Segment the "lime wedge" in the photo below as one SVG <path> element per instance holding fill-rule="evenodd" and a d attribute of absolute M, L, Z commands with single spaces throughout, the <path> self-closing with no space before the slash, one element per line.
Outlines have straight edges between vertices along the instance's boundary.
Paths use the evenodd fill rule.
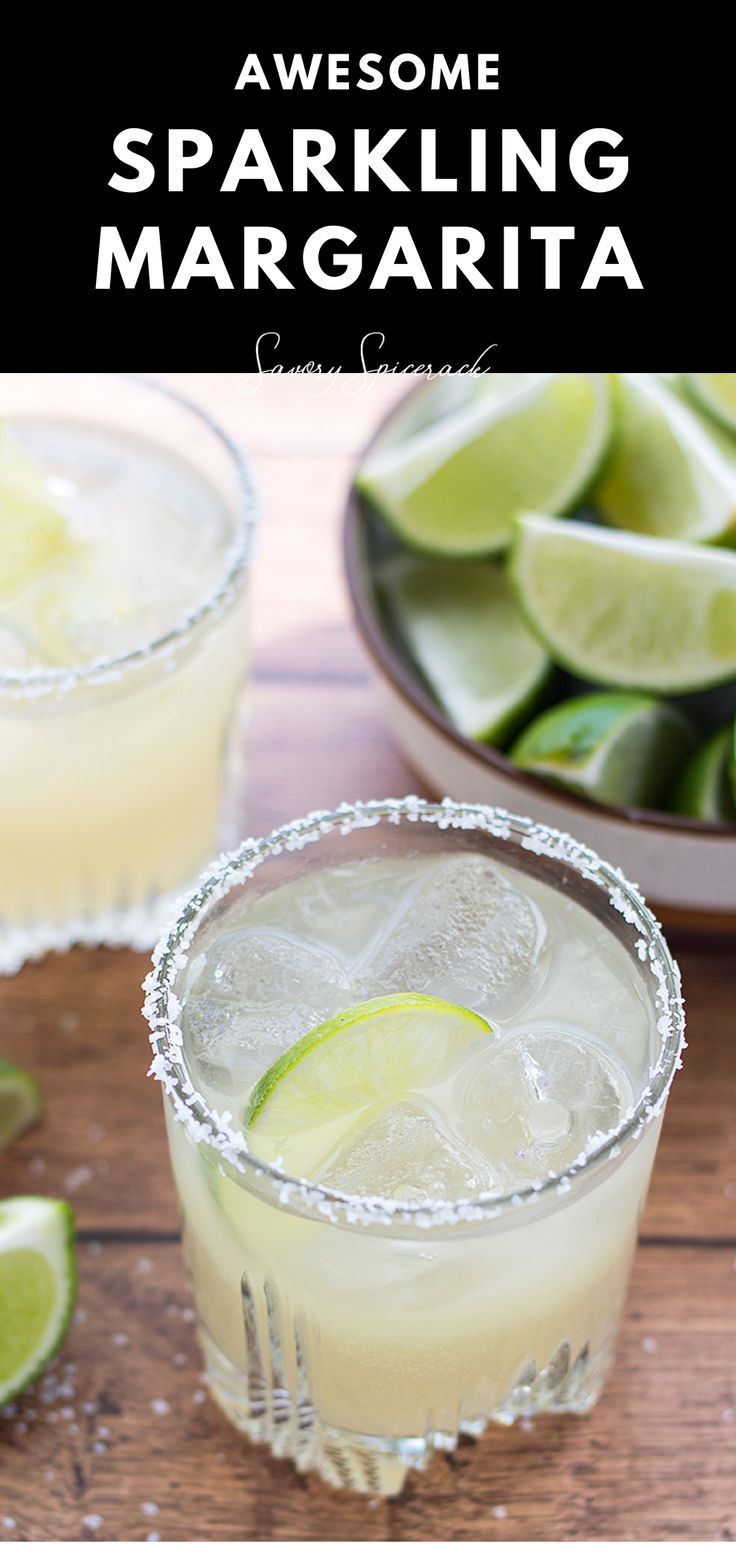
<path fill-rule="evenodd" d="M 505 571 L 494 563 L 459 565 L 426 559 L 402 558 L 386 566 L 379 581 L 394 623 L 430 688 L 458 730 L 470 738 L 502 745 L 535 707 L 551 675 L 551 662 L 524 620 Z"/>
<path fill-rule="evenodd" d="M 19 1197 L 0 1203 L 0 1405 L 7 1403 L 23 1390 L 38 1374 L 56 1351 L 66 1332 L 72 1312 L 76 1283 L 73 1214 L 67 1203 L 40 1197 Z"/>
<path fill-rule="evenodd" d="M 452 373 L 423 383 L 402 398 L 373 442 L 371 455 L 407 440 L 458 410 L 463 409 L 482 395 L 490 378 Z"/>
<path fill-rule="evenodd" d="M 518 766 L 548 781 L 594 801 L 656 808 L 669 790 L 677 770 L 692 749 L 695 736 L 683 714 L 669 704 L 639 694 L 603 693 L 581 696 L 562 703 L 542 714 L 525 730 L 508 753 Z"/>
<path fill-rule="evenodd" d="M 720 425 L 728 430 L 736 431 L 736 373 L 698 373 L 685 375 L 685 384 L 696 403 Z"/>
<path fill-rule="evenodd" d="M 393 1104 L 446 1078 L 463 1052 L 480 1037 L 491 1033 L 487 1022 L 471 1011 L 445 1001 L 420 994 L 398 994 L 369 1000 L 338 1014 L 306 1034 L 271 1066 L 253 1090 L 244 1118 L 244 1126 L 251 1131 L 257 1154 L 267 1158 L 280 1157 L 286 1166 L 314 1175 L 316 1168 L 355 1124 L 382 1103 Z"/>
<path fill-rule="evenodd" d="M 676 813 L 713 822 L 736 822 L 736 756 L 734 727 L 727 725 L 708 738 L 683 769 L 675 785 L 671 800 L 671 809 Z"/>
<path fill-rule="evenodd" d="M 512 563 L 512 574 L 525 615 L 552 657 L 582 679 L 608 686 L 665 694 L 692 691 L 715 685 L 736 675 L 736 556 L 730 552 L 599 528 L 580 522 L 556 522 L 530 514 L 520 519 Z"/>
<path fill-rule="evenodd" d="M 358 485 L 409 545 L 433 555 L 467 557 L 495 553 L 509 546 L 515 517 L 524 509 L 539 508 L 558 516 L 578 504 L 598 473 L 609 447 L 613 425 L 612 386 L 607 375 L 571 374 L 496 377 L 494 387 L 483 390 L 475 400 L 408 439 L 370 454 L 357 475 Z"/>
<path fill-rule="evenodd" d="M 0 425 L 0 592 L 32 577 L 36 568 L 63 547 L 66 539 L 66 522 L 64 516 L 47 493 L 40 472 L 25 455 L 6 425 Z"/>
<path fill-rule="evenodd" d="M 13 1141 L 13 1139 L 39 1118 L 42 1110 L 42 1097 L 35 1079 L 5 1059 L 0 1058 L 0 1152 Z"/>
<path fill-rule="evenodd" d="M 594 496 L 604 518 L 614 526 L 650 535 L 701 541 L 729 540 L 736 537 L 736 459 L 725 453 L 698 415 L 676 393 L 650 374 L 622 375 L 620 427 L 614 449 Z"/>

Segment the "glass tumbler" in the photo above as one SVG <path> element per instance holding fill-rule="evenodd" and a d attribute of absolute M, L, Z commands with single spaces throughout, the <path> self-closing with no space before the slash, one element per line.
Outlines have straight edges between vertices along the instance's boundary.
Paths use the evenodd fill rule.
<path fill-rule="evenodd" d="M 460 1434 L 479 1435 L 489 1422 L 505 1423 L 546 1410 L 583 1413 L 598 1399 L 608 1371 L 666 1098 L 682 1050 L 684 1023 L 678 973 L 654 916 L 619 872 L 564 834 L 487 807 L 409 798 L 348 806 L 293 822 L 268 838 L 246 842 L 203 880 L 157 948 L 146 988 L 155 1074 L 161 1081 L 187 1261 L 197 1304 L 199 1332 L 213 1396 L 233 1423 L 251 1438 L 336 1485 L 390 1495 L 399 1491 L 409 1469 L 423 1468 L 436 1449 L 453 1449 Z M 513 883 L 535 885 L 567 972 L 581 1032 L 611 1034 L 606 1001 L 596 1002 L 590 928 L 626 969 L 644 1008 L 636 1030 L 622 1032 L 618 1051 L 631 1077 L 632 1099 L 616 1128 L 589 1146 L 563 1174 L 474 1200 L 406 1202 L 380 1195 L 354 1197 L 268 1164 L 251 1152 L 230 1100 L 208 1100 L 185 1052 L 187 1003 L 197 963 L 213 940 L 230 939 L 252 902 L 277 901 L 279 888 L 298 879 L 319 905 L 325 873 L 360 859 L 390 859 L 408 863 L 475 854 L 500 866 Z M 441 924 L 433 948 L 441 952 Z"/>
<path fill-rule="evenodd" d="M 245 752 L 241 695 L 247 664 L 247 581 L 256 514 L 256 498 L 249 468 L 240 450 L 205 413 L 163 386 L 129 376 L 0 374 L 0 417 L 42 476 L 59 509 L 80 510 L 102 552 L 116 522 L 117 541 L 129 515 L 129 545 L 149 543 L 145 581 L 153 587 L 149 629 L 124 646 L 116 646 L 116 601 L 85 594 L 81 601 L 65 597 L 63 576 L 53 606 L 73 612 L 69 626 L 91 630 L 85 654 L 71 662 L 42 654 L 30 664 L 12 651 L 21 638 L 7 594 L 0 594 L 0 971 L 13 972 L 28 958 L 80 942 L 151 947 L 174 901 L 214 853 L 243 835 L 238 806 Z M 161 512 L 179 521 L 209 557 L 200 574 L 171 566 Z M 49 604 L 29 613 L 31 643 L 48 644 Z"/>

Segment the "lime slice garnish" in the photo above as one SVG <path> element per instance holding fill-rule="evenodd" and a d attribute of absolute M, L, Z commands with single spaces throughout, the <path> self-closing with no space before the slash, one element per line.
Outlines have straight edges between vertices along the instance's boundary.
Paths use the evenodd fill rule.
<path fill-rule="evenodd" d="M 594 801 L 656 808 L 672 786 L 673 779 L 694 744 L 694 734 L 683 714 L 669 704 L 639 694 L 605 693 L 581 696 L 562 703 L 542 714 L 524 731 L 509 753 L 516 765 Z"/>
<path fill-rule="evenodd" d="M 0 592 L 32 577 L 36 569 L 63 547 L 66 539 L 66 519 L 46 491 L 41 474 L 17 443 L 6 425 L 0 425 Z"/>
<path fill-rule="evenodd" d="M 253 1090 L 243 1122 L 260 1157 L 279 1157 L 287 1168 L 311 1175 L 352 1127 L 381 1104 L 394 1104 L 449 1077 L 462 1052 L 491 1030 L 487 1022 L 473 1012 L 440 999 L 419 994 L 399 994 L 371 999 L 340 1013 L 306 1034 L 274 1063 Z"/>
<path fill-rule="evenodd" d="M 515 517 L 525 509 L 538 508 L 559 516 L 579 503 L 598 473 L 609 446 L 613 424 L 612 387 L 607 375 L 571 374 L 496 377 L 494 389 L 484 390 L 477 399 L 402 443 L 371 453 L 358 473 L 358 485 L 412 547 L 440 556 L 476 556 L 500 551 L 509 545 Z"/>
<path fill-rule="evenodd" d="M 579 522 L 555 522 L 536 514 L 520 519 L 512 563 L 512 573 L 524 613 L 553 658 L 584 679 L 608 686 L 659 693 L 682 693 L 712 686 L 736 675 L 736 555 L 726 551 L 603 529 Z"/>
<path fill-rule="evenodd" d="M 434 694 L 462 735 L 502 745 L 538 702 L 552 672 L 549 658 L 524 620 L 505 571 L 496 564 L 459 565 L 439 561 L 405 558 L 387 565 L 379 579 L 397 629 Z"/>
<path fill-rule="evenodd" d="M 622 375 L 620 426 L 614 449 L 594 496 L 604 518 L 614 526 L 654 536 L 710 541 L 736 537 L 736 459 L 726 454 L 697 413 L 673 391 L 650 374 Z"/>
<path fill-rule="evenodd" d="M 0 1405 L 7 1403 L 23 1390 L 38 1374 L 56 1351 L 67 1330 L 74 1302 L 76 1281 L 73 1214 L 67 1203 L 40 1197 L 18 1197 L 0 1203 Z"/>
<path fill-rule="evenodd" d="M 702 745 L 680 773 L 671 798 L 671 809 L 679 814 L 715 822 L 736 822 L 736 740 L 734 726 L 728 725 L 719 730 Z"/>
<path fill-rule="evenodd" d="M 0 1151 L 40 1116 L 42 1109 L 42 1099 L 40 1090 L 34 1078 L 7 1060 L 0 1058 Z"/>
<path fill-rule="evenodd" d="M 684 376 L 686 387 L 700 407 L 706 411 L 720 426 L 732 431 L 736 431 L 736 373 L 695 373 Z"/>

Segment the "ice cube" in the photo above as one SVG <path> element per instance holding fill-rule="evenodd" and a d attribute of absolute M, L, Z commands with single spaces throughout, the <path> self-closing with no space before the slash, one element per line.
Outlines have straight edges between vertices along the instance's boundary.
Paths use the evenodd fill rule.
<path fill-rule="evenodd" d="M 447 1130 L 436 1114 L 418 1103 L 404 1101 L 390 1107 L 371 1124 L 349 1139 L 319 1177 L 322 1184 L 358 1196 L 374 1196 L 412 1203 L 419 1203 L 475 1197 L 494 1188 L 495 1179 L 487 1163 Z"/>
<path fill-rule="evenodd" d="M 645 987 L 633 956 L 601 921 L 558 893 L 555 898 L 553 964 L 542 995 L 535 1005 L 535 1019 L 561 1023 L 571 1028 L 596 1024 L 601 1038 L 617 1060 L 623 1063 L 636 1086 L 641 1088 L 646 1080 L 650 1057 L 650 1014 Z"/>
<path fill-rule="evenodd" d="M 429 993 L 483 1012 L 493 1021 L 494 1016 L 510 1017 L 531 1001 L 543 981 L 547 967 L 544 922 L 537 906 L 499 872 L 498 868 L 479 854 L 446 857 L 424 868 L 419 882 L 394 919 L 387 935 L 356 980 L 357 996 L 364 998 L 380 993 L 413 991 Z"/>
<path fill-rule="evenodd" d="M 402 859 L 365 859 L 310 873 L 257 900 L 251 907 L 250 918 L 261 925 L 275 927 L 333 955 L 354 972 L 359 971 L 364 960 L 380 945 L 416 878 L 413 866 Z"/>
<path fill-rule="evenodd" d="M 560 1028 L 527 1029 L 484 1049 L 470 1066 L 459 1126 L 460 1134 L 484 1155 L 505 1186 L 525 1185 L 564 1171 L 584 1150 L 592 1137 L 605 1134 L 619 1123 L 632 1098 L 624 1075 L 600 1048 Z"/>
<path fill-rule="evenodd" d="M 213 943 L 206 955 L 192 960 L 184 1019 L 185 1052 L 207 1085 L 224 1093 L 242 1091 L 265 1071 L 277 1057 L 302 1035 L 351 1002 L 347 977 L 331 955 L 265 929 L 248 929 L 223 935 Z"/>

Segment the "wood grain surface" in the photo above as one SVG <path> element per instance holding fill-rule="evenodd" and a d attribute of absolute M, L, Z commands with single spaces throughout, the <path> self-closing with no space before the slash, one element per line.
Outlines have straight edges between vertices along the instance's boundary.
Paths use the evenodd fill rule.
<path fill-rule="evenodd" d="M 81 951 L 45 960 L 0 983 L 0 1051 L 38 1074 L 47 1098 L 46 1118 L 0 1159 L 0 1195 L 36 1191 L 68 1196 L 78 1213 L 80 1285 L 77 1318 L 55 1367 L 0 1422 L 0 1539 L 490 1540 L 732 1539 L 736 1537 L 736 975 L 733 944 L 680 944 L 691 1043 L 671 1099 L 643 1227 L 613 1381 L 601 1404 L 587 1419 L 539 1419 L 461 1446 L 389 1503 L 334 1493 L 246 1444 L 213 1408 L 202 1385 L 157 1089 L 145 1078 L 149 1050 L 139 1005 L 146 959 L 127 952 Z M 312 807 L 350 798 L 406 793 L 417 785 L 393 748 L 380 716 L 370 671 L 349 623 L 338 541 L 340 511 L 356 451 L 402 389 L 402 382 L 182 375 L 175 383 L 212 409 L 252 451 L 264 498 L 265 518 L 254 578 L 254 658 L 247 826 L 255 834 Z"/>

